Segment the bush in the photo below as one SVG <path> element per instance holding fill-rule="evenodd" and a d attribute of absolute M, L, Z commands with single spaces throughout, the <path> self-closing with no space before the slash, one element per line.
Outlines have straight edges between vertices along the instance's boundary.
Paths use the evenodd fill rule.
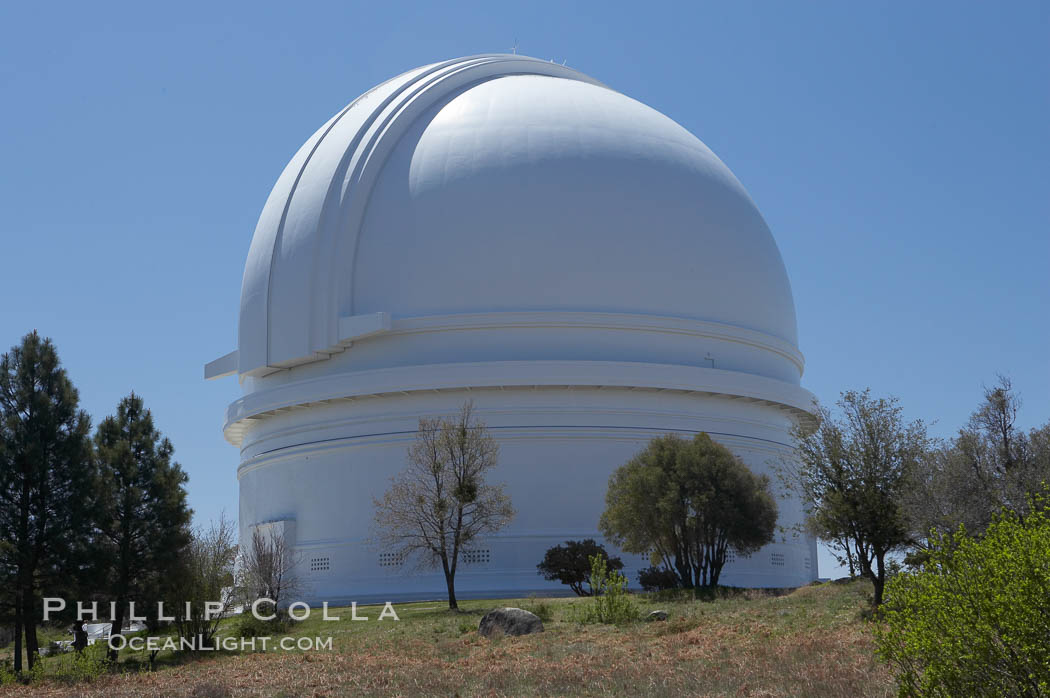
<path fill-rule="evenodd" d="M 63 656 L 62 660 L 68 660 L 68 664 L 64 664 L 56 674 L 56 678 L 72 683 L 85 682 L 91 682 L 102 676 L 106 672 L 108 664 L 106 656 L 107 645 L 103 643 L 97 643 L 84 649 L 82 653 L 73 653 Z"/>
<path fill-rule="evenodd" d="M 13 674 L 9 665 L 0 666 L 0 685 L 20 680 L 24 683 L 35 683 L 47 679 L 70 684 L 94 681 L 107 671 L 108 662 L 106 656 L 107 644 L 102 642 L 88 646 L 82 653 L 68 652 L 60 652 L 39 657 L 31 670 L 24 671 L 20 677 Z"/>
<path fill-rule="evenodd" d="M 638 574 L 638 579 L 641 586 L 644 591 L 651 592 L 661 591 L 678 588 L 679 586 L 677 573 L 662 567 L 651 566 L 640 570 Z"/>
<path fill-rule="evenodd" d="M 639 615 L 638 609 L 627 593 L 627 578 L 617 571 L 609 570 L 606 560 L 599 554 L 590 557 L 591 569 L 589 583 L 594 592 L 594 598 L 585 609 L 580 619 L 584 623 L 619 624 L 637 620 Z"/>
<path fill-rule="evenodd" d="M 1033 696 L 1050 694 L 1050 505 L 1041 497 L 1025 519 L 1013 512 L 1003 512 L 979 540 L 970 536 L 961 526 L 953 536 L 933 535 L 928 559 L 919 571 L 903 571 L 889 582 L 881 623 L 875 629 L 879 655 L 896 667 L 902 695 L 1002 695 Z"/>
<path fill-rule="evenodd" d="M 245 612 L 239 618 L 236 625 L 236 632 L 239 637 L 244 638 L 262 637 L 282 634 L 287 632 L 289 621 L 283 615 L 271 620 L 261 620 L 257 618 L 250 612 Z"/>
<path fill-rule="evenodd" d="M 31 668 L 26 668 L 18 678 L 25 683 L 33 683 L 43 681 L 45 673 L 43 657 L 38 657 Z"/>
<path fill-rule="evenodd" d="M 604 547 L 591 538 L 580 541 L 566 541 L 564 545 L 557 545 L 547 550 L 543 561 L 537 565 L 538 573 L 550 581 L 558 581 L 568 586 L 579 596 L 592 596 L 593 588 L 585 589 L 583 585 L 587 582 L 591 568 L 590 558 L 597 554 L 605 559 L 609 570 L 622 570 L 623 564 L 619 557 L 610 557 Z"/>
<path fill-rule="evenodd" d="M 177 609 L 183 609 L 182 602 L 187 602 L 190 613 L 177 612 L 174 624 L 180 637 L 184 639 L 195 638 L 196 652 L 215 647 L 215 638 L 224 615 L 232 608 L 234 595 L 224 591 L 235 582 L 234 571 L 237 554 L 236 531 L 232 522 L 223 513 L 208 530 L 195 530 L 181 561 L 181 568 L 177 580 Z M 222 607 L 219 613 L 209 615 L 205 611 L 205 602 L 222 600 Z"/>

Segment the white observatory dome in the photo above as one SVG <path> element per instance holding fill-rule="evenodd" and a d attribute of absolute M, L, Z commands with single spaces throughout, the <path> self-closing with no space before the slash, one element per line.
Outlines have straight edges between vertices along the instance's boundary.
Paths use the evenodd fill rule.
<path fill-rule="evenodd" d="M 760 472 L 789 453 L 787 429 L 812 409 L 812 396 L 799 386 L 803 365 L 789 280 L 774 239 L 741 183 L 703 143 L 668 117 L 569 68 L 522 56 L 486 55 L 443 62 L 409 71 L 363 94 L 308 139 L 280 176 L 259 219 L 244 272 L 237 350 L 207 365 L 206 376 L 239 374 L 245 394 L 227 411 L 226 438 L 241 447 L 241 535 L 255 526 L 278 526 L 310 562 L 303 570 L 319 598 L 436 596 L 444 586 L 439 574 L 391 577 L 382 553 L 368 546 L 372 498 L 381 496 L 390 476 L 402 468 L 418 417 L 450 414 L 469 398 L 502 445 L 498 478 L 505 482 L 519 515 L 458 578 L 465 595 L 549 589 L 534 570 L 545 549 L 568 538 L 595 537 L 609 474 L 658 433 L 707 431 Z M 797 536 L 725 569 L 725 583 L 791 587 L 816 578 L 815 543 Z M 801 519 L 799 504 L 786 496 L 781 501 L 781 526 Z"/>

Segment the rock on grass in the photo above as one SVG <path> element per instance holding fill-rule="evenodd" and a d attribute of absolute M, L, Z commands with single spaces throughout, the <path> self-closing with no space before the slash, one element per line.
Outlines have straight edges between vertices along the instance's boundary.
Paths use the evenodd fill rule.
<path fill-rule="evenodd" d="M 491 610 L 483 616 L 479 625 L 479 634 L 486 637 L 496 634 L 512 635 L 517 636 L 545 631 L 543 624 L 538 616 L 528 611 L 518 608 L 508 608 Z"/>

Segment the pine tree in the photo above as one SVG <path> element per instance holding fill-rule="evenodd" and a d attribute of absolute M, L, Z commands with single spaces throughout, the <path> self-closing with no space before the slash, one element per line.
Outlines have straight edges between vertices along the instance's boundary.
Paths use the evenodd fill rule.
<path fill-rule="evenodd" d="M 38 656 L 37 625 L 42 616 L 41 596 L 62 596 L 81 581 L 91 539 L 91 509 L 95 484 L 90 437 L 90 420 L 86 413 L 78 409 L 78 393 L 61 366 L 53 343 L 33 332 L 0 358 L 0 558 L 0 569 L 7 577 L 3 592 L 8 598 L 16 628 L 15 671 L 21 671 L 21 637 L 23 633 L 30 670 Z"/>
<path fill-rule="evenodd" d="M 155 428 L 151 413 L 144 405 L 142 398 L 133 393 L 119 402 L 116 416 L 108 417 L 99 424 L 95 439 L 100 478 L 98 513 L 99 543 L 106 559 L 110 560 L 104 592 L 117 604 L 112 633 L 120 633 L 129 600 L 137 602 L 136 614 L 155 612 L 157 601 L 162 600 L 174 576 L 179 557 L 189 543 L 191 511 L 187 508 L 185 484 L 188 478 L 178 463 L 173 461 L 173 445 Z M 111 656 L 115 659 L 116 651 L 111 649 Z"/>

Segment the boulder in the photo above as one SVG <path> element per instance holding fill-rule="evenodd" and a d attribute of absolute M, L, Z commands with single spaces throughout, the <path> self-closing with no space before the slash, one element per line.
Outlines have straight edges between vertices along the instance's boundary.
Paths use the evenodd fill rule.
<path fill-rule="evenodd" d="M 668 612 L 664 610 L 655 610 L 647 615 L 646 620 L 649 621 L 666 621 L 668 617 Z"/>
<path fill-rule="evenodd" d="M 513 636 L 535 633 L 544 631 L 543 624 L 539 617 L 528 611 L 518 608 L 503 608 L 490 611 L 483 616 L 479 625 L 479 634 L 488 637 L 494 634 L 515 635 Z"/>

